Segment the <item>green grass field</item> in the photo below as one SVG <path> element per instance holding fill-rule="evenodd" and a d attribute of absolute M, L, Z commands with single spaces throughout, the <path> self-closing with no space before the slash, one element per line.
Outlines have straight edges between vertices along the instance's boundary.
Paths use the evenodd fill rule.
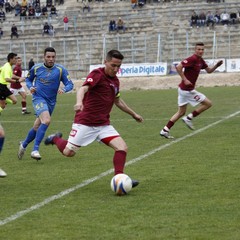
<path fill-rule="evenodd" d="M 169 140 L 159 137 L 159 131 L 177 109 L 177 90 L 131 91 L 122 92 L 122 97 L 128 104 L 146 119 L 142 124 L 136 122 L 124 113 L 114 108 L 111 115 L 112 123 L 126 141 L 129 148 L 128 159 L 125 173 L 140 181 L 140 185 L 125 196 L 115 196 L 110 187 L 113 151 L 102 144 L 96 143 L 81 149 L 74 158 L 66 158 L 60 154 L 54 146 L 41 145 L 40 152 L 43 160 L 37 162 L 29 157 L 33 145 L 30 144 L 22 161 L 17 159 L 18 143 L 23 139 L 34 120 L 34 115 L 21 115 L 20 104 L 7 107 L 0 117 L 0 121 L 6 131 L 6 141 L 0 157 L 0 167 L 8 173 L 8 177 L 0 179 L 0 239 L 9 240 L 103 240 L 110 239 L 153 240 L 158 239 L 231 240 L 240 239 L 240 176 L 239 145 L 240 127 L 240 102 L 239 97 L 240 87 L 198 88 L 213 101 L 213 107 L 194 120 L 196 131 L 191 131 L 180 121 L 176 123 L 171 132 L 175 139 Z M 47 135 L 60 130 L 66 138 L 70 130 L 74 114 L 75 94 L 60 95 Z M 33 111 L 30 101 L 29 97 L 29 110 Z"/>

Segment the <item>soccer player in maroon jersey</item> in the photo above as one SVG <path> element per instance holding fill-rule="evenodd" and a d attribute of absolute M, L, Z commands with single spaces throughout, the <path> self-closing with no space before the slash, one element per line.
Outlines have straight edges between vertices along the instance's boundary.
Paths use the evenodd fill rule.
<path fill-rule="evenodd" d="M 21 82 L 17 81 L 19 82 L 11 82 L 10 89 L 11 92 L 15 95 L 19 94 L 22 98 L 21 104 L 22 106 L 22 114 L 29 114 L 32 112 L 28 112 L 27 109 L 27 105 L 26 98 L 27 96 L 25 90 L 21 84 Z M 22 66 L 21 68 L 22 61 L 21 57 L 17 57 L 16 65 L 15 66 L 13 70 L 14 75 L 21 77 L 22 75 Z"/>
<path fill-rule="evenodd" d="M 107 53 L 105 63 L 105 67 L 93 70 L 87 77 L 81 88 L 77 91 L 77 100 L 74 106 L 75 114 L 74 122 L 72 126 L 72 129 L 67 140 L 62 139 L 62 134 L 58 133 L 48 136 L 45 140 L 45 145 L 55 144 L 63 155 L 69 157 L 74 156 L 81 146 L 86 146 L 96 140 L 97 141 L 101 142 L 114 149 L 113 165 L 114 165 L 115 174 L 123 173 L 127 154 L 127 145 L 120 135 L 110 123 L 110 113 L 114 104 L 120 109 L 133 117 L 138 122 L 142 122 L 143 118 L 128 106 L 120 97 L 119 84 L 119 80 L 116 75 L 120 68 L 124 57 L 118 50 L 112 50 Z M 133 187 L 137 186 L 139 182 L 133 179 Z"/>
<path fill-rule="evenodd" d="M 178 110 L 170 119 L 167 124 L 160 132 L 161 137 L 169 138 L 174 138 L 169 133 L 170 129 L 172 128 L 176 121 L 182 117 L 183 122 L 191 129 L 194 130 L 194 127 L 192 123 L 192 119 L 196 117 L 204 111 L 211 107 L 212 105 L 211 101 L 203 94 L 195 90 L 195 85 L 201 69 L 204 69 L 207 73 L 211 73 L 215 71 L 218 67 L 222 65 L 223 61 L 221 60 L 216 63 L 213 67 L 209 67 L 202 57 L 204 53 L 204 43 L 200 42 L 195 44 L 195 53 L 177 65 L 176 69 L 182 80 L 179 85 L 178 92 Z M 194 107 L 200 104 L 200 106 L 186 116 L 184 116 L 186 112 L 188 103 Z"/>

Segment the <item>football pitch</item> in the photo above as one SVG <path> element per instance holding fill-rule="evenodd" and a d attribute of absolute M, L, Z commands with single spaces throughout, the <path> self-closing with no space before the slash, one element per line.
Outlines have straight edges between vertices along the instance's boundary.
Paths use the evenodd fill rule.
<path fill-rule="evenodd" d="M 29 145 L 23 159 L 18 161 L 17 154 L 19 141 L 24 139 L 34 120 L 34 115 L 21 115 L 20 98 L 17 105 L 7 107 L 0 116 L 0 121 L 5 130 L 6 136 L 4 147 L 0 157 L 0 167 L 7 172 L 8 176 L 0 179 L 0 238 L 8 240 L 104 240 L 120 239 L 143 240 L 188 239 L 231 240 L 240 238 L 240 176 L 239 142 L 240 130 L 240 87 L 197 88 L 213 101 L 213 107 L 193 120 L 196 130 L 190 131 L 180 119 L 170 131 L 175 138 L 171 140 L 160 137 L 159 132 L 169 119 L 177 111 L 177 89 L 168 90 L 130 91 L 123 91 L 121 95 L 125 102 L 146 120 L 142 123 L 138 123 L 128 115 L 114 107 L 111 116 L 111 123 L 120 133 L 129 147 L 125 172 L 131 177 L 140 181 L 140 185 L 125 196 L 118 197 L 111 191 L 110 182 L 113 175 L 113 167 L 112 162 L 113 150 L 96 142 L 86 147 L 81 148 L 74 158 L 67 158 L 61 155 L 55 146 L 46 146 L 42 143 L 40 149 L 42 160 L 38 161 L 31 159 L 32 144 Z M 75 93 L 58 96 L 58 102 L 46 135 L 59 131 L 67 138 L 71 127 L 74 115 L 73 107 L 76 97 Z M 28 110 L 33 112 L 30 95 L 28 97 Z M 194 109 L 189 106 L 188 112 Z"/>

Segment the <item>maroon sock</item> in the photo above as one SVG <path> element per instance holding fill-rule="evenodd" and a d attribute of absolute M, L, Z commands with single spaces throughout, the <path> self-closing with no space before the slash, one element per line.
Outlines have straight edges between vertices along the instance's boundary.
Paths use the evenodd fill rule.
<path fill-rule="evenodd" d="M 174 124 L 174 122 L 170 121 L 169 121 L 166 126 L 169 128 L 167 129 L 171 129 Z"/>
<path fill-rule="evenodd" d="M 124 168 L 126 160 L 126 155 L 128 154 L 124 151 L 115 151 L 115 153 L 113 159 L 114 171 L 115 169 L 115 175 L 118 174 L 123 173 Z"/>
<path fill-rule="evenodd" d="M 26 108 L 26 102 L 21 101 L 23 102 L 21 102 L 22 108 Z"/>
<path fill-rule="evenodd" d="M 193 116 L 194 117 L 199 116 L 197 115 L 201 114 L 196 111 L 194 111 L 192 112 Z"/>
<path fill-rule="evenodd" d="M 53 140 L 53 142 L 57 147 L 62 154 L 63 152 L 63 151 L 65 148 L 67 144 L 67 140 L 63 139 L 59 137 L 54 137 Z"/>

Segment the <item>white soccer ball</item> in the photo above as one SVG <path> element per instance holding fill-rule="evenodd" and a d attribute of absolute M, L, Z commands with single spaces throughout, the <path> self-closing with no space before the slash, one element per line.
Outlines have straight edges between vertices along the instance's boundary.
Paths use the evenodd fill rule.
<path fill-rule="evenodd" d="M 124 195 L 131 191 L 132 187 L 132 181 L 130 177 L 128 175 L 124 174 L 116 174 L 111 180 L 111 187 L 112 191 L 119 195 L 119 196 Z"/>

